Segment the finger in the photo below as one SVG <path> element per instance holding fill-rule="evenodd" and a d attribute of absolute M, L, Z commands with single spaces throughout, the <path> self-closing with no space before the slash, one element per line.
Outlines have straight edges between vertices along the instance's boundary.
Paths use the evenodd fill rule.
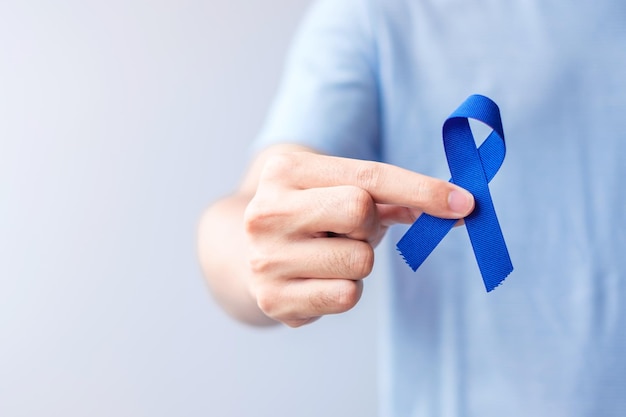
<path fill-rule="evenodd" d="M 261 252 L 251 253 L 249 261 L 253 273 L 259 277 L 268 277 L 272 279 L 310 278 L 323 279 L 334 278 L 354 280 L 363 279 L 371 273 L 374 262 L 374 250 L 369 243 L 344 237 L 318 238 L 292 242 L 278 249 L 273 249 L 271 254 L 266 254 Z"/>
<path fill-rule="evenodd" d="M 336 187 L 316 188 L 299 191 L 295 194 L 294 201 L 297 201 L 297 210 L 300 214 L 296 221 L 301 234 L 315 234 L 321 232 L 332 232 L 338 235 L 347 235 L 354 239 L 367 241 L 373 235 L 377 234 L 380 227 L 379 215 L 377 207 L 370 195 L 363 189 L 352 186 L 334 186 Z"/>
<path fill-rule="evenodd" d="M 337 186 L 332 187 L 290 191 L 276 196 L 272 195 L 261 198 L 259 193 L 246 209 L 245 218 L 246 230 L 254 234 L 279 233 L 289 236 L 292 240 L 306 237 L 325 235 L 327 231 L 339 235 L 347 235 L 354 239 L 367 241 L 372 236 L 379 234 L 380 224 L 377 207 L 369 194 L 365 190 L 352 186 Z"/>
<path fill-rule="evenodd" d="M 276 155 L 266 166 L 265 175 L 273 179 L 302 189 L 346 185 L 352 185 L 366 190 L 377 203 L 390 204 L 415 208 L 438 217 L 449 218 L 461 218 L 470 213 L 474 206 L 473 196 L 467 191 L 449 182 L 420 174 L 395 166 L 377 162 L 333 157 L 303 152 L 295 152 L 287 154 Z"/>
<path fill-rule="evenodd" d="M 337 314 L 345 312 L 354 307 L 361 297 L 363 286 L 362 281 L 340 280 L 299 279 L 291 280 L 284 285 L 277 287 L 266 288 L 257 292 L 257 301 L 261 310 L 270 317 L 293 327 L 297 327 L 307 323 L 318 317 L 329 314 Z"/>

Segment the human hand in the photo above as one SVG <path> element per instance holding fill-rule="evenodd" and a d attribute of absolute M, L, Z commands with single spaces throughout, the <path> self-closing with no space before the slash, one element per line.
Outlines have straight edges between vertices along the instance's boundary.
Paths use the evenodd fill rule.
<path fill-rule="evenodd" d="M 244 221 L 249 243 L 249 262 L 251 273 L 249 288 L 260 309 L 269 317 L 292 327 L 297 327 L 311 322 L 324 315 L 344 312 L 355 306 L 362 293 L 362 279 L 370 274 L 374 261 L 374 247 L 381 239 L 389 226 L 395 223 L 412 223 L 421 212 L 444 218 L 461 218 L 467 216 L 474 208 L 474 199 L 470 193 L 446 181 L 429 177 L 394 166 L 381 163 L 326 156 L 308 152 L 293 152 L 271 156 L 262 171 L 256 193 L 245 211 Z"/>

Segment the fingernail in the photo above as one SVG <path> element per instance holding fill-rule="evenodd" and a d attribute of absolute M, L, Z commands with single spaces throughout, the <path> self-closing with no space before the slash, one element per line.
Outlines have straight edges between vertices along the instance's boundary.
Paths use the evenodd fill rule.
<path fill-rule="evenodd" d="M 450 210 L 461 217 L 463 217 L 469 214 L 473 208 L 474 202 L 473 196 L 469 192 L 465 191 L 458 190 L 454 190 L 449 193 L 448 198 L 448 205 Z"/>

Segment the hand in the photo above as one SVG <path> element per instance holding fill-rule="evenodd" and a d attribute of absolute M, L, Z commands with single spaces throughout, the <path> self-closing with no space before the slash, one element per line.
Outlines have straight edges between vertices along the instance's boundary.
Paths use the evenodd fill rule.
<path fill-rule="evenodd" d="M 249 288 L 260 309 L 269 317 L 293 327 L 297 327 L 311 322 L 323 315 L 345 312 L 355 306 L 362 293 L 362 279 L 370 274 L 374 261 L 374 247 L 381 239 L 389 226 L 395 223 L 412 223 L 422 211 L 443 218 L 463 218 L 473 210 L 474 200 L 470 193 L 446 181 L 432 178 L 387 164 L 327 156 L 306 152 L 292 152 L 273 156 L 267 161 L 261 174 L 256 194 L 247 207 L 244 218 L 249 244 L 249 262 L 251 273 Z"/>

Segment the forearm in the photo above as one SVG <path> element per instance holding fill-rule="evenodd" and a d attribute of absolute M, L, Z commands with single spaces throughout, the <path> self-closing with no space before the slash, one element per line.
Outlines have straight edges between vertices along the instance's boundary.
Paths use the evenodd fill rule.
<path fill-rule="evenodd" d="M 278 323 L 267 317 L 258 307 L 255 299 L 250 292 L 248 283 L 250 276 L 249 266 L 246 255 L 246 240 L 243 223 L 243 214 L 251 196 L 236 194 L 220 200 L 208 208 L 203 215 L 198 226 L 198 255 L 201 266 L 210 288 L 215 298 L 225 311 L 238 320 L 249 324 L 261 326 Z"/>

